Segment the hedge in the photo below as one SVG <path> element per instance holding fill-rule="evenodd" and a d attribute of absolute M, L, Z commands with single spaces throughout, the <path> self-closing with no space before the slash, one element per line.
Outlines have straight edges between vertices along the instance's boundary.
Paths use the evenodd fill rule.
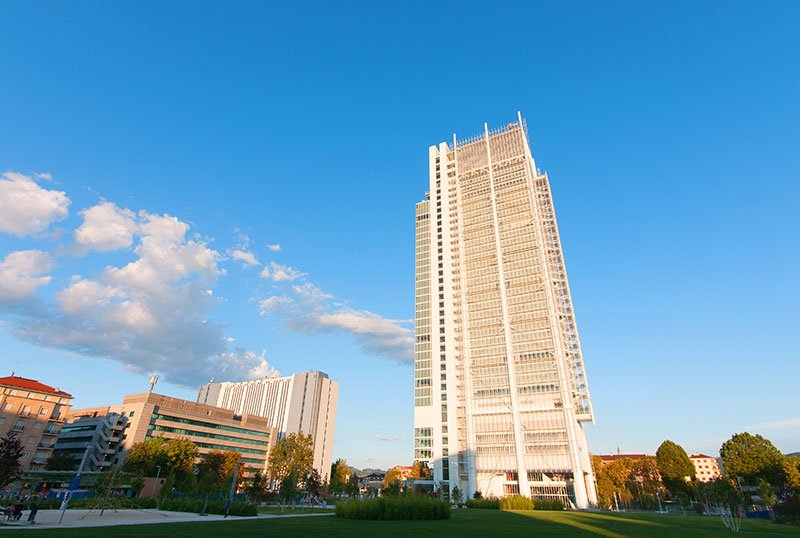
<path fill-rule="evenodd" d="M 410 495 L 393 498 L 385 497 L 361 500 L 353 499 L 337 503 L 335 509 L 335 516 L 346 519 L 385 520 L 434 520 L 450 518 L 450 504 L 446 501 L 432 499 L 419 495 Z"/>
<path fill-rule="evenodd" d="M 534 510 L 534 501 L 527 497 L 520 495 L 511 495 L 500 500 L 500 510 Z"/>
<path fill-rule="evenodd" d="M 475 499 L 471 499 L 466 501 L 467 508 L 478 509 L 500 509 L 500 500 L 496 498 L 477 498 Z"/>

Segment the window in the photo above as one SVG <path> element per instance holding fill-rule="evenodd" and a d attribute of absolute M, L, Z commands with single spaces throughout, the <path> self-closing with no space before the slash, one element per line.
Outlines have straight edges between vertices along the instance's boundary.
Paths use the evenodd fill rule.
<path fill-rule="evenodd" d="M 129 417 L 133 417 L 135 412 L 134 411 L 130 411 L 128 415 Z"/>
<path fill-rule="evenodd" d="M 39 411 L 39 414 L 42 415 L 46 415 L 49 413 L 49 409 L 45 407 L 41 407 Z"/>
<path fill-rule="evenodd" d="M 13 403 L 8 402 L 8 403 L 5 404 L 4 409 L 6 411 L 12 411 L 13 409 Z"/>
<path fill-rule="evenodd" d="M 14 431 L 21 431 L 24 429 L 25 423 L 24 419 L 17 419 L 12 429 Z"/>

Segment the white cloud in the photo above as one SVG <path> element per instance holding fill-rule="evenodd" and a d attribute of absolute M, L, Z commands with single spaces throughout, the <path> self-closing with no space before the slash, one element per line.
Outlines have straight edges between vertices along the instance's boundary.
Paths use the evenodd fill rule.
<path fill-rule="evenodd" d="M 22 300 L 32 295 L 39 287 L 50 283 L 51 277 L 42 275 L 52 269 L 53 261 L 48 253 L 37 250 L 27 250 L 8 253 L 0 264 L 0 302 L 8 302 Z"/>
<path fill-rule="evenodd" d="M 259 313 L 263 315 L 283 310 L 289 309 L 295 305 L 295 303 L 291 298 L 284 296 L 272 296 L 259 301 Z"/>
<path fill-rule="evenodd" d="M 132 212 L 105 202 L 85 212 L 80 246 L 98 250 L 135 243 L 130 262 L 118 266 L 109 266 L 95 275 L 74 277 L 68 285 L 54 294 L 54 303 L 40 301 L 26 311 L 15 306 L 33 304 L 24 297 L 50 281 L 49 276 L 37 276 L 53 267 L 47 253 L 35 251 L 12 253 L 0 265 L 0 295 L 12 291 L 4 308 L 15 314 L 7 318 L 10 329 L 18 338 L 44 347 L 65 350 L 79 355 L 107 358 L 120 362 L 129 371 L 145 374 L 157 373 L 170 382 L 192 387 L 211 378 L 237 380 L 276 375 L 263 354 L 230 347 L 232 339 L 225 334 L 227 327 L 210 319 L 210 313 L 219 302 L 212 289 L 224 271 L 217 265 L 222 256 L 204 241 L 186 236 L 190 226 L 172 216 Z M 109 221 L 119 228 L 105 236 L 96 228 Z"/>
<path fill-rule="evenodd" d="M 52 222 L 62 220 L 67 217 L 70 201 L 64 192 L 41 188 L 37 183 L 34 178 L 17 173 L 8 171 L 0 175 L 0 232 L 5 232 L 21 237 L 29 236 L 45 231 Z"/>
<path fill-rule="evenodd" d="M 52 180 L 52 175 L 49 173 L 37 173 L 33 175 L 36 177 L 36 178 L 48 180 Z"/>
<path fill-rule="evenodd" d="M 74 233 L 74 238 L 82 253 L 92 250 L 102 252 L 108 252 L 130 247 L 133 242 L 133 238 L 138 229 L 138 225 L 136 221 L 136 215 L 128 209 L 120 208 L 114 203 L 104 201 L 79 213 L 84 219 L 80 227 Z"/>
<path fill-rule="evenodd" d="M 348 309 L 334 312 L 313 312 L 300 317 L 288 319 L 287 322 L 291 328 L 297 331 L 311 334 L 326 332 L 344 332 L 354 335 L 364 351 L 370 354 L 379 354 L 393 358 L 403 363 L 411 363 L 413 359 L 413 343 L 412 330 L 404 326 L 402 321 L 384 318 L 369 311 Z"/>
<path fill-rule="evenodd" d="M 325 300 L 333 297 L 333 296 L 324 292 L 309 282 L 299 285 L 293 285 L 292 288 L 296 294 L 306 301 L 314 303 L 319 303 Z"/>
<path fill-rule="evenodd" d="M 245 250 L 236 249 L 229 251 L 229 255 L 235 260 L 241 261 L 243 263 L 243 267 L 248 268 L 246 267 L 260 266 L 260 263 L 252 252 Z"/>
<path fill-rule="evenodd" d="M 274 262 L 270 262 L 268 266 L 265 266 L 260 275 L 261 278 L 273 280 L 275 282 L 287 282 L 299 279 L 305 276 L 305 274 L 294 268 Z"/>
<path fill-rule="evenodd" d="M 266 246 L 270 251 L 275 252 L 280 252 L 281 250 L 281 245 L 279 244 L 267 244 Z"/>
<path fill-rule="evenodd" d="M 783 420 L 767 422 L 757 425 L 748 427 L 750 428 L 747 429 L 773 430 L 778 429 L 800 429 L 800 417 L 796 418 L 792 418 Z"/>
<path fill-rule="evenodd" d="M 396 436 L 388 436 L 381 434 L 374 434 L 370 436 L 370 437 L 377 440 L 387 442 L 393 442 L 400 441 L 400 438 Z"/>

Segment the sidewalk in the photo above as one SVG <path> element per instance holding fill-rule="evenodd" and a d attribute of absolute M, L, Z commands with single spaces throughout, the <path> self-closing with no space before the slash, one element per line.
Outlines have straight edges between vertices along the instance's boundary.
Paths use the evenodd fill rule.
<path fill-rule="evenodd" d="M 193 513 L 152 510 L 106 510 L 101 517 L 99 510 L 75 509 L 66 511 L 62 525 L 58 524 L 60 510 L 40 510 L 37 515 L 36 522 L 33 526 L 27 523 L 28 510 L 25 512 L 21 521 L 17 523 L 5 523 L 0 529 L 5 530 L 16 529 L 20 530 L 32 528 L 44 529 L 90 527 L 168 523 L 223 521 L 233 521 L 297 517 L 330 516 L 334 513 L 293 514 L 281 515 L 264 514 L 248 517 L 230 516 L 226 519 L 221 515 L 207 515 L 203 516 Z"/>

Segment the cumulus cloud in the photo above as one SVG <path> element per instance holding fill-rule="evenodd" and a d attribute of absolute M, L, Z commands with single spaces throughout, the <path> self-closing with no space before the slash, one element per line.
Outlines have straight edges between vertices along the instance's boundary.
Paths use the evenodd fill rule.
<path fill-rule="evenodd" d="M 8 171 L 0 175 L 0 231 L 22 237 L 30 236 L 47 230 L 51 223 L 67 218 L 70 201 L 65 192 L 41 188 L 35 178 L 18 173 Z"/>
<path fill-rule="evenodd" d="M 287 282 L 299 279 L 305 276 L 305 274 L 294 268 L 274 262 L 270 262 L 269 265 L 264 267 L 260 274 L 261 278 L 269 279 L 275 282 Z"/>
<path fill-rule="evenodd" d="M 267 244 L 266 246 L 270 251 L 275 252 L 280 252 L 281 250 L 281 245 L 279 244 Z"/>
<path fill-rule="evenodd" d="M 260 301 L 259 302 L 259 313 L 263 315 L 279 311 L 287 311 L 295 307 L 295 301 L 289 297 L 283 296 L 271 296 Z"/>
<path fill-rule="evenodd" d="M 188 235 L 189 225 L 173 216 L 130 211 L 109 202 L 103 202 L 82 212 L 83 224 L 74 234 L 77 247 L 90 251 L 105 251 L 134 246 L 126 263 L 107 267 L 93 275 L 76 275 L 48 301 L 31 297 L 38 287 L 50 283 L 50 276 L 43 275 L 54 266 L 49 254 L 38 251 L 22 251 L 9 254 L 0 264 L 0 305 L 10 331 L 21 339 L 43 347 L 68 351 L 79 355 L 106 358 L 122 363 L 125 369 L 142 374 L 157 373 L 169 382 L 193 387 L 209 378 L 239 380 L 276 375 L 263 354 L 231 347 L 232 339 L 225 334 L 227 327 L 210 319 L 211 312 L 219 303 L 212 291 L 223 271 L 219 266 L 222 256 L 204 241 Z"/>
<path fill-rule="evenodd" d="M 120 208 L 114 203 L 104 201 L 79 213 L 83 218 L 83 223 L 74 233 L 74 239 L 82 253 L 91 250 L 103 252 L 113 251 L 130 247 L 133 242 L 134 235 L 138 229 L 138 225 L 136 221 L 136 215 L 128 209 Z"/>
<path fill-rule="evenodd" d="M 292 288 L 297 295 L 304 300 L 313 303 L 319 303 L 327 299 L 331 299 L 333 296 L 324 292 L 319 288 L 308 282 L 305 283 L 300 285 L 293 285 Z"/>
<path fill-rule="evenodd" d="M 242 261 L 243 267 L 248 268 L 246 267 L 260 266 L 260 263 L 252 252 L 245 250 L 236 249 L 229 251 L 229 255 L 235 260 Z"/>
<path fill-rule="evenodd" d="M 37 250 L 27 250 L 8 253 L 0 264 L 0 303 L 5 303 L 22 300 L 34 294 L 39 287 L 50 283 L 51 276 L 41 276 L 52 269 L 53 261 L 48 253 Z"/>

